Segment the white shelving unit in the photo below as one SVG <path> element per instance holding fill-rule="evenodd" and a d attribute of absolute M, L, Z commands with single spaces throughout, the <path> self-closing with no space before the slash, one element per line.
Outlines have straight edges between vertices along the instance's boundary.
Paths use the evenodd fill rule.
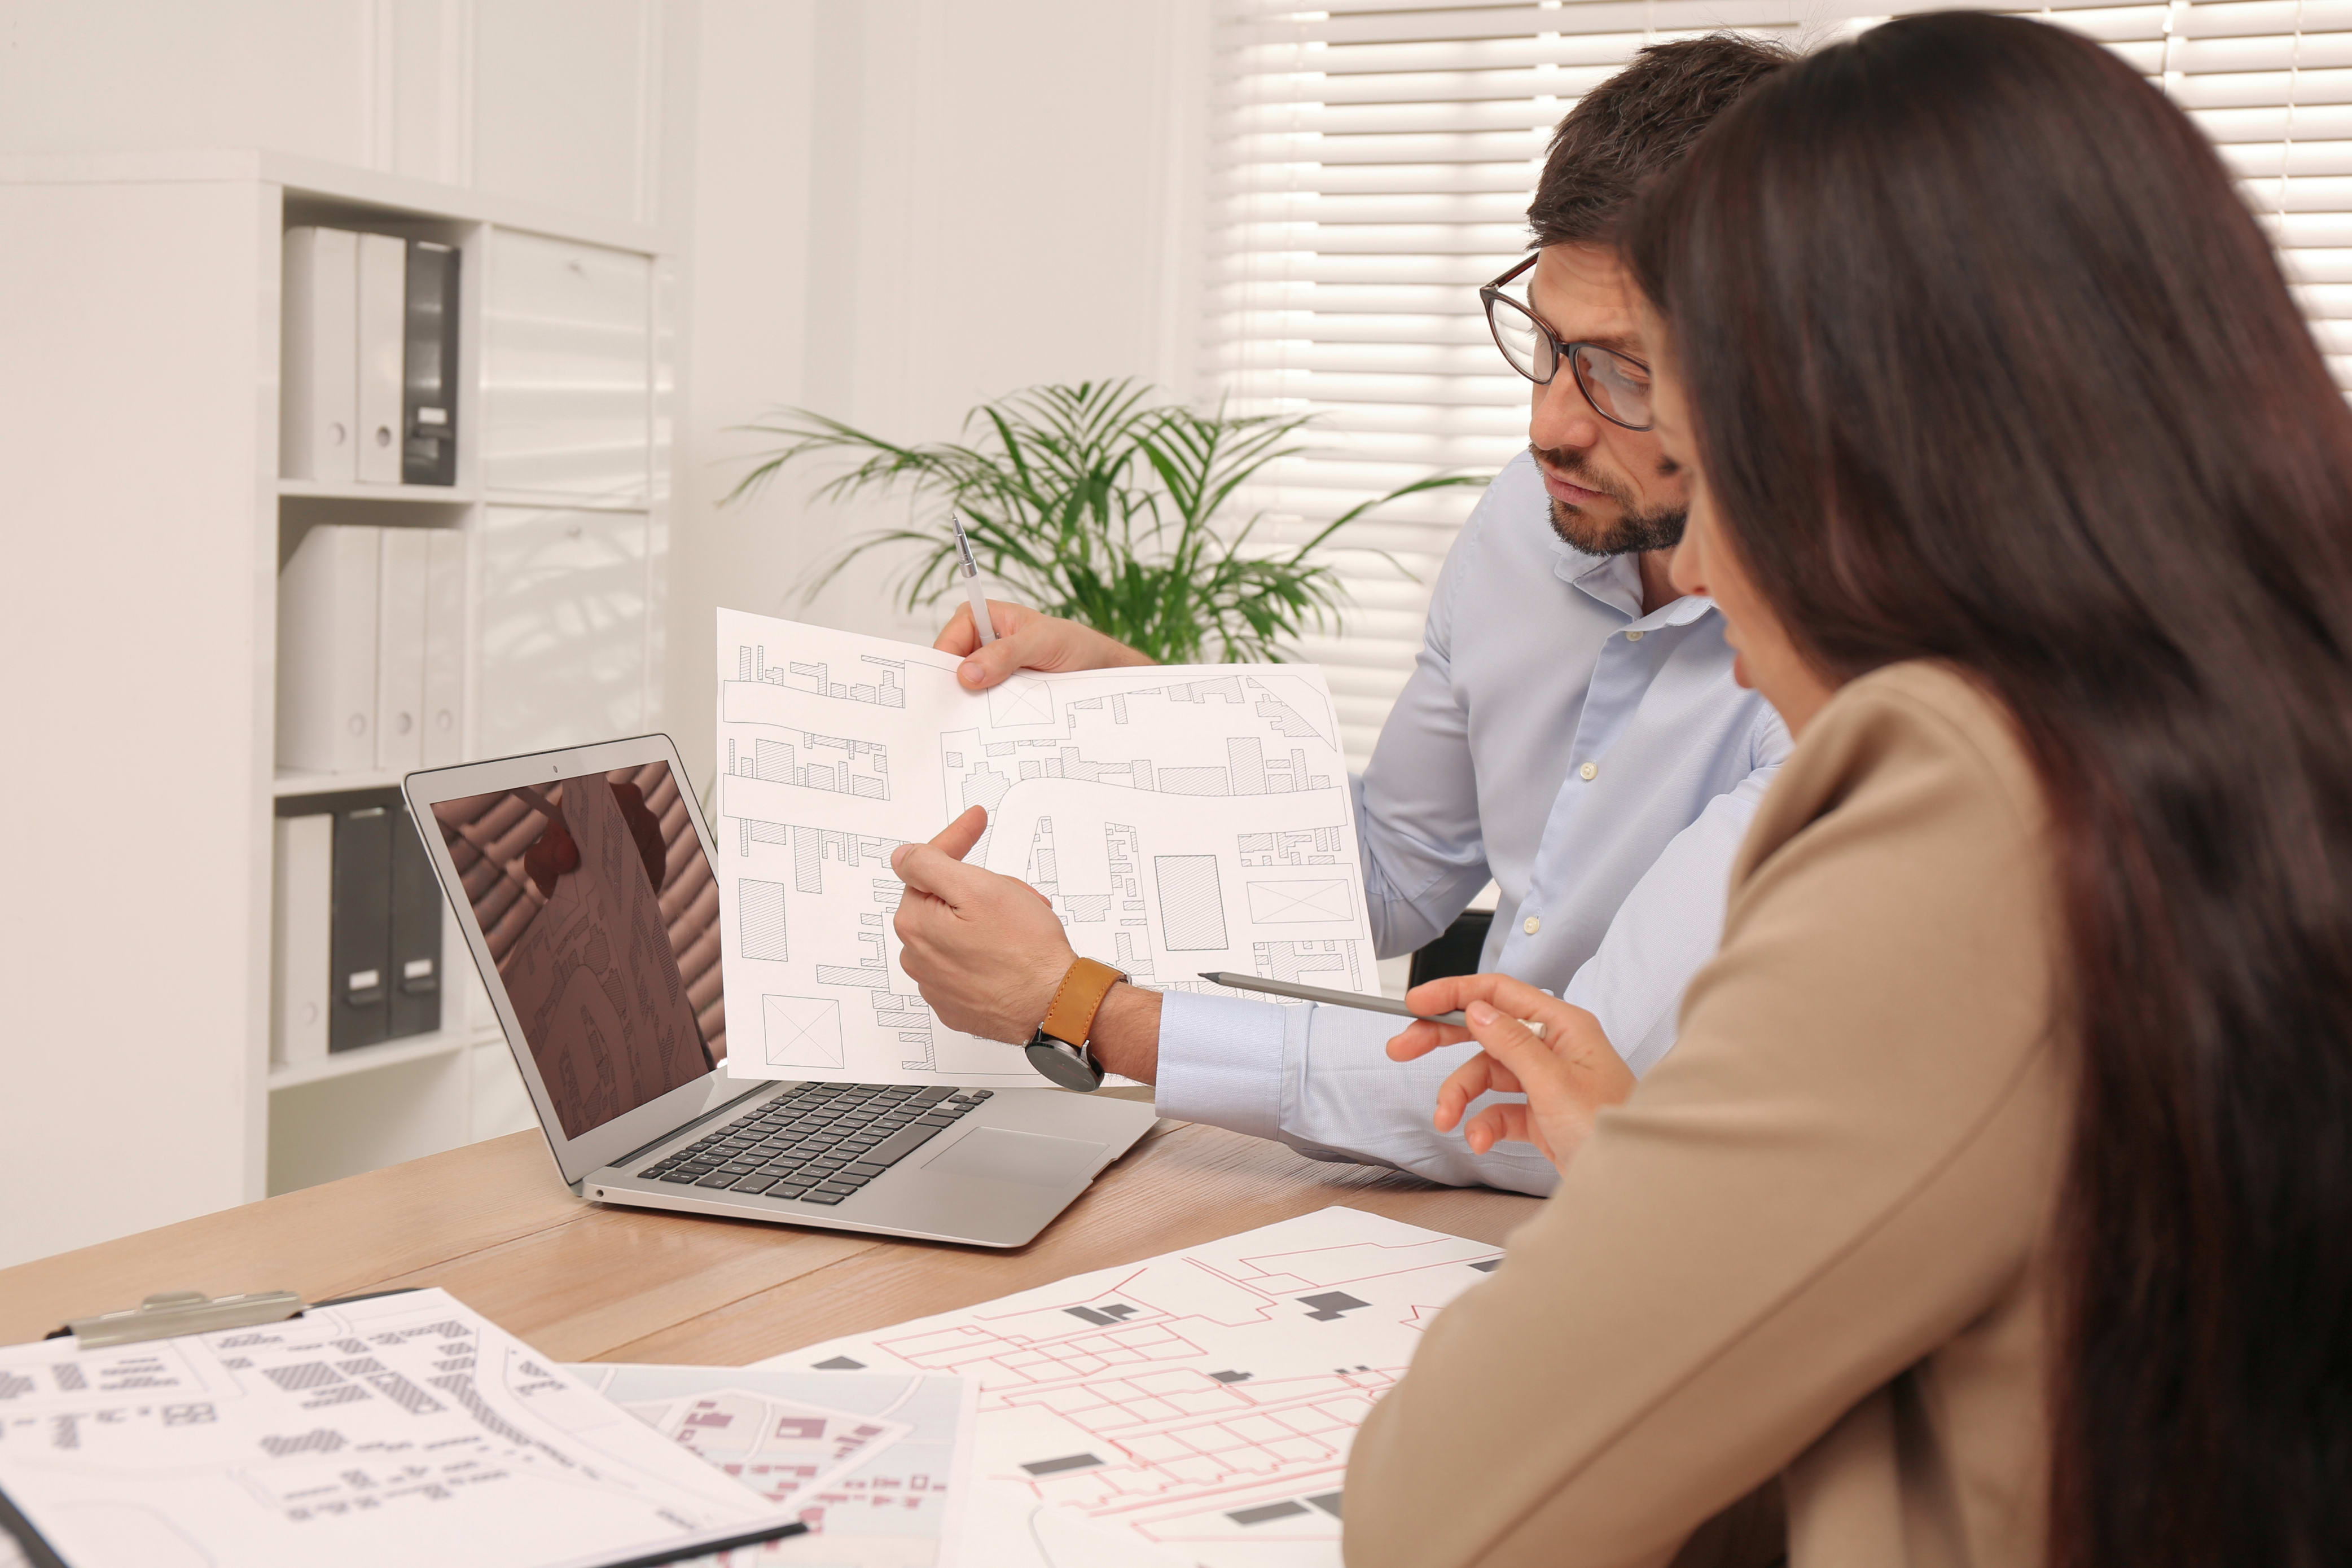
<path fill-rule="evenodd" d="M 638 733 L 658 725 L 677 258 L 656 230 L 267 152 L 0 159 L 0 340 L 10 342 L 11 376 L 41 388 L 8 442 L 13 489 L 28 545 L 15 565 L 41 589 L 11 596 L 13 649 L 42 651 L 10 672 L 22 761 L 57 768 L 60 812 L 17 865 L 58 940 L 40 943 L 40 993 L 16 1016 L 27 1039 L 54 1039 L 14 1080 L 0 1134 L 27 1168 L 73 1158 L 92 1106 L 111 1100 L 90 1207 L 120 1231 L 426 1154 L 509 1128 L 529 1113 L 453 920 L 445 926 L 442 1028 L 290 1068 L 269 1063 L 271 817 L 287 798 L 396 785 L 396 774 L 281 772 L 274 760 L 276 574 L 304 530 L 328 521 L 455 530 L 467 538 L 466 756 L 489 756 Z M 280 235 L 305 223 L 436 239 L 461 249 L 457 483 L 452 486 L 312 483 L 278 476 Z M 142 873 L 142 835 L 175 834 L 170 886 Z M 136 1082 L 108 1074 L 108 1054 L 143 1063 Z M 81 316 L 63 323 L 40 302 L 66 298 Z M 159 1070 L 148 1040 L 159 1030 L 173 1042 Z"/>
<path fill-rule="evenodd" d="M 461 1026 L 417 1035 L 331 1055 L 320 1061 L 274 1066 L 268 1075 L 271 1091 L 343 1079 L 385 1067 L 455 1054 L 473 1041 L 474 1032 Z"/>
<path fill-rule="evenodd" d="M 455 486 L 341 484 L 282 478 L 278 482 L 277 492 L 280 497 L 363 502 L 409 501 L 450 507 L 474 504 L 481 498 L 478 493 Z"/>

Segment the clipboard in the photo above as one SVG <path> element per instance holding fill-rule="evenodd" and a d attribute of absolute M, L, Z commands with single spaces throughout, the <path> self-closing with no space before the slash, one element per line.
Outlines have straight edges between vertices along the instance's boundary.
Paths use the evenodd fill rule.
<path fill-rule="evenodd" d="M 307 1302 L 292 1291 L 268 1291 L 213 1298 L 194 1291 L 156 1291 L 136 1306 L 71 1321 L 43 1337 L 41 1344 L 71 1337 L 76 1354 L 292 1322 L 310 1312 L 419 1293 L 415 1288 L 400 1288 Z M 714 1538 L 707 1536 L 676 1545 L 658 1545 L 626 1559 L 599 1560 L 601 1568 L 649 1568 L 804 1533 L 810 1526 L 797 1520 Z M 5 1489 L 0 1489 L 0 1528 L 14 1541 L 32 1568 L 79 1568 L 58 1550 Z"/>

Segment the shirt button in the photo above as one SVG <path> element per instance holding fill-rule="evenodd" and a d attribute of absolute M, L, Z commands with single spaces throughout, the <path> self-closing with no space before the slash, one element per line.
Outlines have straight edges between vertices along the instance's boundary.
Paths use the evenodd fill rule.
<path fill-rule="evenodd" d="M 1596 762 L 1587 761 L 1580 766 L 1578 771 L 1580 779 L 1590 781 L 1596 778 L 1598 770 Z"/>
<path fill-rule="evenodd" d="M 1628 629 L 1624 634 L 1627 642 L 1639 642 L 1643 635 L 1643 631 L 1637 629 Z"/>
<path fill-rule="evenodd" d="M 1522 929 L 1528 936 L 1534 936 L 1540 930 L 1541 919 L 1535 915 L 1529 915 L 1522 922 Z"/>

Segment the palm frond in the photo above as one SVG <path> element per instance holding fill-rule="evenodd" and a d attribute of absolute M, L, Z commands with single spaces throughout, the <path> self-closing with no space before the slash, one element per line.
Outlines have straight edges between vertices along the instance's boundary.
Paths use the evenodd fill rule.
<path fill-rule="evenodd" d="M 1195 662 L 1213 649 L 1224 660 L 1271 660 L 1307 630 L 1339 626 L 1346 598 L 1334 566 L 1318 552 L 1344 527 L 1400 498 L 1485 478 L 1434 474 L 1350 507 L 1295 548 L 1267 551 L 1251 544 L 1265 513 L 1229 517 L 1234 499 L 1280 461 L 1304 451 L 1308 415 L 1208 413 L 1154 400 L 1151 386 L 1132 379 L 1032 387 L 972 409 L 955 441 L 906 445 L 807 409 L 787 409 L 742 431 L 776 439 L 725 497 L 730 504 L 753 500 L 788 466 L 835 464 L 811 497 L 838 506 L 867 497 L 906 494 L 916 523 L 855 534 L 803 579 L 803 597 L 812 598 L 854 560 L 877 549 L 904 553 L 891 593 L 911 612 L 958 591 L 961 573 L 945 513 L 959 513 L 976 558 L 992 576 L 1043 611 L 1086 623 L 1162 662 Z M 1393 555 L 1370 549 L 1402 572 Z"/>

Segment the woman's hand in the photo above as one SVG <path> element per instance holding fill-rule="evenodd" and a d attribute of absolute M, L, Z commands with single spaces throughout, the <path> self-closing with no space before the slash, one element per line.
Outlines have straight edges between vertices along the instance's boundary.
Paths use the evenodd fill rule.
<path fill-rule="evenodd" d="M 1409 991 L 1405 1000 L 1418 1013 L 1465 1012 L 1468 1028 L 1417 1021 L 1390 1041 L 1387 1053 L 1397 1061 L 1412 1061 L 1444 1046 L 1474 1040 L 1483 1051 L 1454 1071 L 1440 1087 L 1433 1123 L 1441 1132 L 1454 1129 L 1473 1100 L 1486 1092 L 1526 1093 L 1527 1102 L 1491 1104 L 1471 1119 L 1463 1134 L 1474 1153 L 1484 1154 L 1501 1141 L 1529 1142 L 1556 1167 L 1563 1170 L 1591 1130 L 1600 1110 L 1624 1102 L 1636 1082 L 1592 1014 L 1506 975 L 1489 974 L 1436 979 Z"/>

